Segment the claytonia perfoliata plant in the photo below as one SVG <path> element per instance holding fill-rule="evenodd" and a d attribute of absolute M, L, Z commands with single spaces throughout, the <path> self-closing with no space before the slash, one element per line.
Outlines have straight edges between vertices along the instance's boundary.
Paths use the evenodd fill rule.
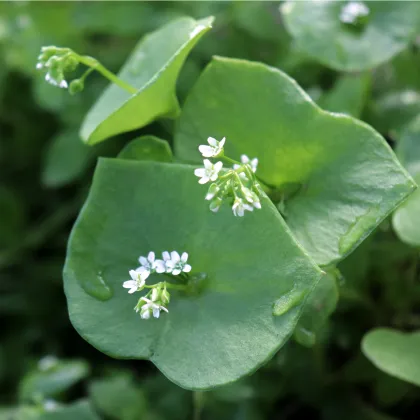
<path fill-rule="evenodd" d="M 188 253 L 184 252 L 180 255 L 177 251 L 167 252 L 169 251 L 163 251 L 161 260 L 155 258 L 155 253 L 152 251 L 148 253 L 147 257 L 141 256 L 139 258 L 140 265 L 137 269 L 129 271 L 131 278 L 123 283 L 123 287 L 129 289 L 128 293 L 132 294 L 146 288 L 151 289 L 147 294 L 139 299 L 134 309 L 140 315 L 142 319 L 148 319 L 152 316 L 158 319 L 161 311 L 168 312 L 167 306 L 170 300 L 170 294 L 168 290 L 171 288 L 181 290 L 186 288 L 186 281 L 188 281 L 188 274 L 192 268 L 190 264 L 187 263 L 188 259 Z M 146 285 L 146 280 L 152 273 L 163 274 L 171 277 L 175 280 L 180 280 L 184 283 L 172 283 L 165 281 L 150 285 Z"/>
<path fill-rule="evenodd" d="M 215 139 L 209 136 L 208 141 L 210 146 L 204 145 L 199 145 L 199 150 L 204 157 L 221 158 L 234 165 L 232 169 L 227 169 L 222 172 L 223 164 L 220 160 L 213 165 L 208 158 L 203 160 L 204 167 L 195 169 L 194 174 L 200 178 L 199 183 L 204 184 L 212 180 L 204 200 L 210 201 L 210 211 L 217 212 L 224 201 L 228 201 L 232 207 L 233 215 L 240 217 L 244 216 L 245 211 L 252 211 L 256 208 L 261 209 L 260 198 L 263 192 L 259 182 L 255 174 L 257 170 L 258 162 L 257 158 L 250 159 L 247 155 L 241 155 L 241 162 L 238 162 L 224 155 L 224 151 L 223 147 L 226 139 L 224 138 L 219 142 Z"/>

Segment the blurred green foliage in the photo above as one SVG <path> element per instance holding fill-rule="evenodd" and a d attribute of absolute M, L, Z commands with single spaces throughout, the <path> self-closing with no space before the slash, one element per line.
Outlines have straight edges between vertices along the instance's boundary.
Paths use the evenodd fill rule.
<path fill-rule="evenodd" d="M 95 350 L 79 336 L 70 324 L 62 288 L 61 274 L 69 232 L 88 190 L 97 156 L 116 156 L 129 140 L 137 136 L 149 135 L 171 140 L 174 126 L 167 119 L 93 147 L 84 146 L 76 137 L 84 117 L 107 84 L 98 74 L 92 74 L 83 93 L 73 96 L 45 83 L 35 66 L 41 45 L 67 46 L 95 57 L 116 73 L 142 36 L 177 17 L 186 15 L 196 18 L 215 15 L 214 29 L 193 49 L 178 78 L 177 91 L 181 106 L 204 66 L 215 55 L 261 61 L 287 72 L 326 110 L 349 113 L 369 123 L 387 139 L 411 174 L 418 180 L 420 164 L 419 149 L 420 77 L 419 22 L 408 8 L 409 26 L 381 25 L 381 31 L 391 33 L 393 53 L 380 60 L 370 37 L 365 38 L 362 51 L 375 51 L 375 68 L 362 59 L 356 63 L 364 72 L 352 73 L 337 71 L 333 62 L 302 45 L 295 33 L 312 36 L 322 21 L 311 27 L 311 3 L 305 4 L 305 21 L 295 23 L 296 31 L 286 28 L 278 2 L 179 2 L 0 2 L 0 371 L 0 420 L 134 419 L 244 419 L 352 419 L 417 419 L 420 405 L 419 377 L 406 379 L 406 366 L 382 367 L 383 359 L 365 345 L 361 351 L 362 338 L 371 328 L 384 327 L 410 332 L 420 329 L 419 196 L 416 192 L 397 212 L 343 262 L 329 279 L 338 299 L 338 307 L 330 318 L 336 302 L 313 302 L 321 315 L 312 319 L 302 318 L 302 323 L 316 329 L 316 339 L 309 339 L 298 333 L 269 363 L 253 375 L 232 384 L 206 392 L 188 392 L 171 383 L 148 362 L 114 360 Z M 170 155 L 150 136 L 152 153 Z M 121 152 L 126 159 L 138 152 L 133 145 Z M 420 350 L 409 355 L 418 372 Z M 351 38 L 352 53 L 357 50 L 357 39 L 345 32 L 344 39 Z M 321 40 L 329 45 L 336 33 L 334 29 Z M 48 365 L 44 360 L 49 354 L 59 358 Z M 404 2 L 387 2 L 402 9 L 408 5 Z M 382 23 L 375 16 L 375 25 Z"/>

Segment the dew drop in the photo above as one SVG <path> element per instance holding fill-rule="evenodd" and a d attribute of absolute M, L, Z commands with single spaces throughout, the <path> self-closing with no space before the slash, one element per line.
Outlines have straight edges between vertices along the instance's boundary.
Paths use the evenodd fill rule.
<path fill-rule="evenodd" d="M 109 285 L 106 282 L 103 276 L 103 272 L 99 271 L 95 277 L 87 278 L 83 278 L 80 283 L 85 292 L 91 296 L 99 300 L 105 301 L 109 299 L 113 296 L 113 292 Z"/>

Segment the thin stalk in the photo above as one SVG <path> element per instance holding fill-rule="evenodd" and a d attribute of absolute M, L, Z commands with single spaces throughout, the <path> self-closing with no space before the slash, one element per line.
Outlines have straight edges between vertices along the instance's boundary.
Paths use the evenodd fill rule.
<path fill-rule="evenodd" d="M 103 75 L 106 78 L 118 86 L 125 90 L 131 94 L 137 93 L 137 89 L 124 81 L 118 77 L 101 64 L 99 61 L 92 57 L 78 55 L 77 53 L 73 53 L 78 57 L 79 62 L 97 71 Z"/>

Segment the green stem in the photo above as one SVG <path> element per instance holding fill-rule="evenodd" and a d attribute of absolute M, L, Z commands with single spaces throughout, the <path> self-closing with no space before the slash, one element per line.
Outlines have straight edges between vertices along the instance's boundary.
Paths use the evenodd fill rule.
<path fill-rule="evenodd" d="M 230 158 L 224 155 L 220 157 L 223 161 L 224 160 L 229 163 L 234 164 L 242 165 L 243 164 Z"/>
<path fill-rule="evenodd" d="M 111 72 L 102 65 L 99 61 L 92 57 L 86 56 L 81 56 L 76 53 L 74 53 L 77 57 L 80 63 L 81 63 L 97 71 L 112 82 L 118 86 L 125 90 L 131 94 L 137 93 L 137 89 L 116 76 L 115 74 Z"/>

